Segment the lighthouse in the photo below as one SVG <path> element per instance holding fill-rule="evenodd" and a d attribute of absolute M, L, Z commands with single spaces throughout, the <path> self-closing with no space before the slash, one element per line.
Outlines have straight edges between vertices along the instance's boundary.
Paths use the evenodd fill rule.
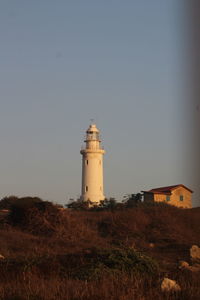
<path fill-rule="evenodd" d="M 101 146 L 100 133 L 95 124 L 91 124 L 86 132 L 85 144 L 84 148 L 82 148 L 80 152 L 82 156 L 82 186 L 81 201 L 90 201 L 95 204 L 98 204 L 100 201 L 105 199 L 103 185 L 103 156 L 105 153 Z"/>

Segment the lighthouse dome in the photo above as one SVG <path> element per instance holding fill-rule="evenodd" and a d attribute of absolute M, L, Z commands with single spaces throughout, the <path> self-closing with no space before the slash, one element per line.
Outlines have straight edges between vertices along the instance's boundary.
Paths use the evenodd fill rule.
<path fill-rule="evenodd" d="M 93 132 L 99 133 L 99 131 L 97 127 L 96 128 L 96 124 L 91 124 L 87 130 L 87 133 L 92 133 L 90 132 L 95 133 Z"/>

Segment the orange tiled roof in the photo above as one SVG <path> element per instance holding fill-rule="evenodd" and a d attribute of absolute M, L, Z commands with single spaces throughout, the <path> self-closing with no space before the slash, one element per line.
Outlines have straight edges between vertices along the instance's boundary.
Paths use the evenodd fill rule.
<path fill-rule="evenodd" d="M 152 193 L 168 194 L 171 194 L 171 191 L 179 187 L 183 187 L 192 193 L 193 193 L 193 191 L 182 184 L 178 184 L 178 185 L 167 186 L 158 188 L 151 189 L 151 190 L 145 192 Z"/>

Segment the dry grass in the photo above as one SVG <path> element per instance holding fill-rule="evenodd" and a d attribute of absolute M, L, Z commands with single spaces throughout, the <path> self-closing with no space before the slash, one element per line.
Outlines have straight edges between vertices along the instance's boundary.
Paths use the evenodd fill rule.
<path fill-rule="evenodd" d="M 4 285 L 0 284 L 0 299 L 19 300 L 25 299 L 44 300 L 105 300 L 129 300 L 156 299 L 171 300 L 175 299 L 188 300 L 190 299 L 195 300 L 199 299 L 200 295 L 199 288 L 200 275 L 191 276 L 186 276 L 182 274 L 178 281 L 182 289 L 182 291 L 178 293 L 162 294 L 160 291 L 161 277 L 153 281 L 148 278 L 129 276 L 122 274 L 119 276 L 104 276 L 98 281 L 87 281 L 75 280 L 68 278 L 62 278 L 55 275 L 55 274 L 48 279 L 41 275 L 33 272 L 24 274 L 24 276 L 18 276 L 15 278 L 9 278 Z"/>
<path fill-rule="evenodd" d="M 200 274 L 178 270 L 178 260 L 189 260 L 189 248 L 194 244 L 199 244 L 200 236 L 200 208 L 185 210 L 170 207 L 142 207 L 115 211 L 73 211 L 69 210 L 59 211 L 52 223 L 51 217 L 35 213 L 30 215 L 27 226 L 22 227 L 1 223 L 0 228 L 0 253 L 7 258 L 0 262 L 0 300 L 54 300 L 103 300 L 182 299 L 200 299 L 200 291 L 199 286 Z M 93 280 L 81 280 L 72 278 L 63 267 L 63 257 L 67 257 L 68 264 L 72 263 L 70 256 L 75 257 L 80 254 L 80 258 L 76 260 L 80 266 L 85 262 L 81 255 L 94 247 L 101 249 L 110 249 L 132 247 L 157 260 L 160 266 L 160 272 L 152 277 L 146 275 L 130 274 L 123 272 L 108 274 L 102 273 L 100 277 Z M 160 288 L 161 281 L 164 276 L 177 280 L 181 287 L 181 292 L 177 294 L 162 294 Z M 42 229 L 49 230 L 49 235 Z M 154 247 L 150 247 L 150 243 L 154 243 Z"/>

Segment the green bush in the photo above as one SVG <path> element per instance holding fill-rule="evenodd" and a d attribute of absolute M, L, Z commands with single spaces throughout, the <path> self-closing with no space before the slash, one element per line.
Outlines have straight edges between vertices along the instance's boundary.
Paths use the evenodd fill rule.
<path fill-rule="evenodd" d="M 120 249 L 93 249 L 90 254 L 85 255 L 86 263 L 81 266 L 77 271 L 73 269 L 72 276 L 79 279 L 95 279 L 99 278 L 102 274 L 109 273 L 113 273 L 118 274 L 122 272 L 129 275 L 134 274 L 144 274 L 148 276 L 152 276 L 158 274 L 158 270 L 159 270 L 157 262 L 151 258 L 141 253 L 134 250 L 135 249 L 129 248 Z"/>

